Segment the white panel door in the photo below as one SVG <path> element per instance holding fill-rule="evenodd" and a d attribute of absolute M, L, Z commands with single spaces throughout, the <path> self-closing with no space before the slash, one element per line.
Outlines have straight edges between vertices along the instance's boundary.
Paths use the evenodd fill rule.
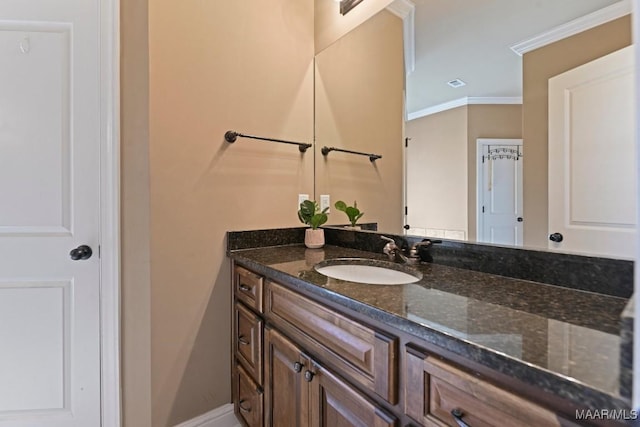
<path fill-rule="evenodd" d="M 617 257 L 633 257 L 635 253 L 636 191 L 636 154 L 634 127 L 636 110 L 633 97 L 634 72 L 632 47 L 628 47 L 549 79 L 549 249 Z"/>
<path fill-rule="evenodd" d="M 522 215 L 523 205 L 522 160 L 523 151 L 522 146 L 522 140 L 478 139 L 479 162 L 478 167 L 479 174 L 478 185 L 478 241 L 503 245 L 523 246 L 523 219 Z"/>
<path fill-rule="evenodd" d="M 0 426 L 92 427 L 100 425 L 100 398 L 99 249 L 100 45 L 99 3 L 95 0 L 1 0 L 0 5 L 0 373 Z M 94 255 L 85 260 L 71 260 L 70 251 L 82 244 L 94 249 Z"/>

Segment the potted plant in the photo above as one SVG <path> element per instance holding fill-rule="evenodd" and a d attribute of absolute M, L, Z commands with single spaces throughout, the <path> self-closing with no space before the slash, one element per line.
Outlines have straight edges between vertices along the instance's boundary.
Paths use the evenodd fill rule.
<path fill-rule="evenodd" d="M 357 207 L 356 201 L 355 200 L 353 206 L 348 206 L 345 202 L 341 201 L 337 201 L 334 206 L 337 210 L 345 212 L 348 218 L 351 226 L 347 228 L 355 229 L 359 229 L 361 228 L 355 224 L 365 213 L 360 211 Z"/>
<path fill-rule="evenodd" d="M 321 211 L 320 210 L 317 201 L 305 200 L 300 204 L 300 208 L 298 211 L 298 217 L 302 223 L 310 226 L 310 228 L 305 231 L 305 245 L 309 248 L 314 249 L 323 247 L 325 242 L 324 235 L 324 230 L 317 228 L 328 221 L 328 217 L 326 213 L 328 207 Z"/>

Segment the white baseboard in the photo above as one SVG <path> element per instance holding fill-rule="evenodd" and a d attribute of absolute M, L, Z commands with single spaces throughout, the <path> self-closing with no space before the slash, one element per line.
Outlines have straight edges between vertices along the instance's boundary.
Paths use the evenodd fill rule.
<path fill-rule="evenodd" d="M 204 414 L 175 426 L 176 427 L 241 427 L 240 423 L 235 416 L 233 404 L 229 403 Z"/>

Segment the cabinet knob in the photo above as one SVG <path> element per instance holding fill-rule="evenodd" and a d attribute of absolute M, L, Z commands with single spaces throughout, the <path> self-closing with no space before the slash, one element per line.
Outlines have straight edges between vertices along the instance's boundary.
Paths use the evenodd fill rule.
<path fill-rule="evenodd" d="M 316 375 L 314 373 L 308 370 L 306 371 L 305 372 L 304 377 L 307 382 L 310 382 L 314 379 L 312 378 Z"/>
<path fill-rule="evenodd" d="M 302 370 L 303 365 L 299 362 L 295 362 L 293 365 L 293 368 L 296 373 L 300 373 Z"/>
<path fill-rule="evenodd" d="M 242 335 L 241 334 L 238 338 L 238 342 L 242 345 L 248 345 L 251 343 Z"/>
<path fill-rule="evenodd" d="M 462 418 L 464 414 L 460 409 L 456 408 L 455 408 L 451 410 L 451 415 L 453 416 L 454 420 L 459 427 L 471 427 L 470 425 L 465 422 Z"/>
<path fill-rule="evenodd" d="M 239 287 L 240 290 L 245 292 L 249 292 L 251 289 L 252 288 L 245 284 L 240 284 Z"/>

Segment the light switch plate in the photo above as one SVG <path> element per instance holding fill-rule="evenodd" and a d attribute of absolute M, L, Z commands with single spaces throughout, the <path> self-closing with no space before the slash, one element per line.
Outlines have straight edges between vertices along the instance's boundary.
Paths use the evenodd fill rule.
<path fill-rule="evenodd" d="M 326 213 L 330 213 L 330 195 L 321 195 L 320 198 L 320 209 L 322 212 L 325 208 L 329 208 L 326 212 Z"/>
<path fill-rule="evenodd" d="M 309 195 L 307 194 L 299 194 L 298 197 L 298 205 L 296 206 L 296 210 L 299 210 L 300 208 L 300 204 L 306 200 L 309 200 Z"/>

